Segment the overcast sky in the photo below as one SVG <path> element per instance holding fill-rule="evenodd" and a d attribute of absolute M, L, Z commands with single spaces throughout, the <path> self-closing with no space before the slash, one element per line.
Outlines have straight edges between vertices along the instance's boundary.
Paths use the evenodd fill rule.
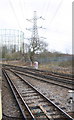
<path fill-rule="evenodd" d="M 51 51 L 59 51 L 65 53 L 72 53 L 72 0 L 0 0 L 0 29 L 17 29 L 23 31 L 25 33 L 25 37 L 27 38 L 31 37 L 31 32 L 27 31 L 26 28 L 31 28 L 33 24 L 27 21 L 26 19 L 32 19 L 33 17 L 34 11 L 37 11 L 37 17 L 39 18 L 41 16 L 46 20 L 39 19 L 37 23 L 38 27 L 43 26 L 43 28 L 47 28 L 45 29 L 38 29 L 39 35 L 40 37 L 44 37 L 48 38 L 43 41 L 45 41 L 49 44 L 48 49 Z M 26 43 L 26 40 L 25 41 Z"/>

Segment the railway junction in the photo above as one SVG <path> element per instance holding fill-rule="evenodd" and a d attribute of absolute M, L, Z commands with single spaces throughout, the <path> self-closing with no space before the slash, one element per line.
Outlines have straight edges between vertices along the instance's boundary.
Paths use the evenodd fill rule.
<path fill-rule="evenodd" d="M 1 25 L 0 34 L 0 120 L 74 120 L 74 76 L 73 72 L 74 66 L 73 67 L 74 57 L 74 53 L 72 53 L 72 38 L 71 21 L 70 23 L 71 17 L 70 17 L 72 10 L 73 6 L 71 2 L 67 1 L 68 2 L 61 0 L 59 1 L 55 0 L 51 2 L 51 0 L 43 0 L 42 2 L 37 0 L 36 1 L 32 0 L 31 1 L 27 0 L 6 0 L 6 2 L 3 0 L 1 2 L 1 16 L 2 14 L 0 25 Z M 38 10 L 38 14 L 41 16 L 36 15 Z M 33 17 L 31 17 L 32 13 L 33 11 Z M 30 21 L 30 24 L 26 23 Z M 55 22 L 54 20 L 55 17 Z"/>
<path fill-rule="evenodd" d="M 11 65 L 3 64 L 2 67 L 2 74 L 3 78 L 2 83 L 2 114 L 3 120 L 43 120 L 73 120 L 74 118 L 74 113 L 73 108 L 74 100 L 73 95 L 74 87 L 73 76 L 70 74 L 63 74 L 47 71 L 37 69 L 26 67 Z"/>

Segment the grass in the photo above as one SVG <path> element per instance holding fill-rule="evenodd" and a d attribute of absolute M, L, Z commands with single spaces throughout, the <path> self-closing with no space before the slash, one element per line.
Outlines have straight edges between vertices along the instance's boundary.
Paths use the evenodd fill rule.
<path fill-rule="evenodd" d="M 66 61 L 62 62 L 51 62 L 47 64 L 39 64 L 39 69 L 52 71 L 55 72 L 66 73 L 67 74 L 72 73 L 72 62 L 70 61 Z M 31 66 L 29 65 L 31 64 L 20 61 L 8 61 L 7 63 L 9 64 L 21 66 Z"/>
<path fill-rule="evenodd" d="M 65 62 L 61 62 L 60 61 L 59 66 L 64 67 L 72 67 L 72 61 L 63 61 Z"/>
<path fill-rule="evenodd" d="M 72 73 L 72 62 L 71 61 L 67 61 L 65 62 L 52 62 L 48 64 L 41 64 L 39 65 L 39 69 L 47 70 L 55 72 L 66 73 L 67 74 Z"/>

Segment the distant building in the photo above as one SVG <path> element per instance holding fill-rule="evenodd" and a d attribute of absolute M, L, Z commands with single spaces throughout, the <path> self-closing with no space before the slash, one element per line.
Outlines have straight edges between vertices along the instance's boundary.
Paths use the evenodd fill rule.
<path fill-rule="evenodd" d="M 9 49 L 10 53 L 12 50 L 19 51 L 24 51 L 22 49 L 23 47 L 22 46 L 24 42 L 24 32 L 18 30 L 12 29 L 0 29 L 0 47 L 5 46 Z"/>

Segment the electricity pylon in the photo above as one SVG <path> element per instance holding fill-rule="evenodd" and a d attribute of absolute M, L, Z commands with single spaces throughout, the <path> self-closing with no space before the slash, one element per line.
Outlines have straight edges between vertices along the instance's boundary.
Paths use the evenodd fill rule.
<path fill-rule="evenodd" d="M 44 29 L 46 28 L 41 27 L 43 26 L 39 27 L 37 25 L 37 20 L 39 19 L 43 19 L 44 20 L 42 17 L 42 16 L 38 18 L 37 19 L 36 11 L 34 11 L 34 15 L 33 19 L 26 19 L 31 22 L 32 22 L 33 26 L 34 27 L 30 29 L 26 29 L 29 30 L 33 33 L 32 34 L 31 38 L 28 39 L 30 40 L 29 43 L 30 43 L 29 46 L 29 51 L 30 59 L 33 64 L 34 61 L 34 57 L 36 52 L 42 48 L 43 47 L 42 43 L 43 44 L 41 40 L 40 42 L 40 38 L 38 34 L 38 28 Z"/>
<path fill-rule="evenodd" d="M 42 27 L 43 26 L 39 27 L 37 25 L 37 20 L 40 19 L 45 20 L 44 17 L 43 19 L 41 15 L 38 19 L 37 16 L 36 11 L 34 11 L 34 15 L 33 19 L 25 19 L 28 20 L 28 21 L 33 23 L 33 28 L 27 29 L 26 27 L 26 30 L 30 30 L 32 33 L 32 34 L 31 38 L 28 38 L 34 41 L 38 41 L 39 40 L 38 29 L 38 28 L 45 29 L 47 29 Z M 43 38 L 42 36 L 41 38 Z M 45 37 L 44 39 L 46 39 Z"/>
<path fill-rule="evenodd" d="M 33 22 L 33 27 L 32 36 L 32 40 L 36 40 L 35 41 L 39 40 L 38 29 L 37 24 L 37 20 L 36 11 L 34 11 L 34 15 Z"/>

